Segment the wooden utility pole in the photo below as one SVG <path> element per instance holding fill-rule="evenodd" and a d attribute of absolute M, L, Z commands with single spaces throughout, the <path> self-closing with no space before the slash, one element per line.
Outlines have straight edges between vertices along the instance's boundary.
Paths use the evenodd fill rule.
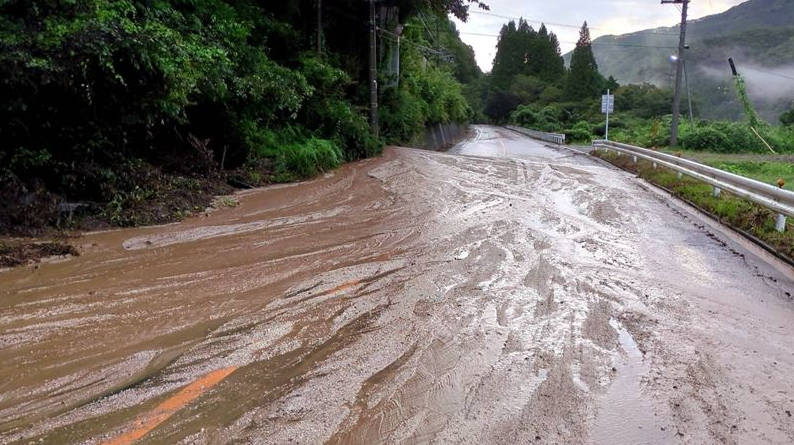
<path fill-rule="evenodd" d="M 317 0 L 317 36 L 316 34 L 317 54 L 318 58 L 322 58 L 322 0 Z"/>
<path fill-rule="evenodd" d="M 377 62 L 377 29 L 375 9 L 375 0 L 369 0 L 370 31 L 369 42 L 370 47 L 369 60 L 370 105 L 370 116 L 371 132 L 376 138 L 379 137 L 378 108 Z"/>
<path fill-rule="evenodd" d="M 672 147 L 678 146 L 678 131 L 681 96 L 681 89 L 684 58 L 684 53 L 686 46 L 686 26 L 688 6 L 691 0 L 662 0 L 662 4 L 682 4 L 682 18 L 680 28 L 680 34 L 678 50 L 674 96 L 670 145 Z"/>

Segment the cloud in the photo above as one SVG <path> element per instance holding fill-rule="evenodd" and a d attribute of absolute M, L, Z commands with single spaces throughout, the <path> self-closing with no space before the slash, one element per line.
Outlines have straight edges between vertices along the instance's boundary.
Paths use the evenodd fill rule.
<path fill-rule="evenodd" d="M 578 38 L 578 29 L 584 21 L 588 21 L 592 38 L 610 34 L 617 35 L 662 26 L 672 26 L 680 22 L 680 11 L 673 5 L 662 5 L 659 0 L 627 0 L 623 1 L 607 0 L 485 0 L 491 8 L 490 14 L 508 17 L 524 17 L 537 29 L 542 21 L 559 37 L 563 54 L 573 49 Z M 484 71 L 490 71 L 496 50 L 497 36 L 501 28 L 509 19 L 480 13 L 472 13 L 467 23 L 462 23 L 456 20 L 463 41 L 474 48 L 478 64 Z M 722 12 L 747 0 L 695 0 L 690 3 L 689 17 L 693 20 L 706 16 Z"/>
<path fill-rule="evenodd" d="M 747 86 L 748 95 L 753 99 L 759 99 L 771 102 L 785 97 L 794 98 L 794 80 L 790 79 L 790 73 L 794 72 L 794 64 L 778 67 L 771 69 L 766 66 L 749 63 L 738 67 L 738 71 L 744 79 Z M 698 69 L 707 76 L 719 82 L 731 81 L 732 75 L 726 63 L 720 66 L 703 66 Z M 788 77 L 782 77 L 779 73 Z"/>

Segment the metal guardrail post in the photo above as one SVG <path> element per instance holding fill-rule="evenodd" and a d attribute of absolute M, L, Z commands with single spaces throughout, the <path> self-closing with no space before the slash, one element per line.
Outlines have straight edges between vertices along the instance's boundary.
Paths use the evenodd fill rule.
<path fill-rule="evenodd" d="M 785 232 L 787 220 L 786 215 L 782 214 L 777 214 L 776 217 L 776 223 L 775 227 L 777 231 L 782 233 Z"/>

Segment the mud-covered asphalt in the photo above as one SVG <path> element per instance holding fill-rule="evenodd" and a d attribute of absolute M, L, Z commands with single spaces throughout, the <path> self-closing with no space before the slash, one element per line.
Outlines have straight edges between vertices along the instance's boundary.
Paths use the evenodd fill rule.
<path fill-rule="evenodd" d="M 547 147 L 506 130 L 476 126 L 476 136 L 444 154 L 392 147 L 381 158 L 354 163 L 311 182 L 240 193 L 238 204 L 174 225 L 90 234 L 78 239 L 80 257 L 0 272 L 0 443 L 179 444 L 230 443 L 370 444 L 374 443 L 549 444 L 794 444 L 794 286 L 791 269 L 761 261 L 751 249 L 718 232 L 631 176 L 569 151 Z"/>

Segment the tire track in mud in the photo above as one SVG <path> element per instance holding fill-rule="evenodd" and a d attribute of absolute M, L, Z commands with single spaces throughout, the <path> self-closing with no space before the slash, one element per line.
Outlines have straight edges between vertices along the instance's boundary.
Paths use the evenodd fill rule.
<path fill-rule="evenodd" d="M 624 432 L 599 427 L 617 411 L 611 394 L 626 394 L 626 406 L 652 412 L 625 425 L 645 431 L 658 442 L 778 443 L 794 437 L 783 416 L 790 403 L 781 394 L 794 394 L 794 384 L 781 377 L 794 368 L 790 345 L 792 306 L 776 299 L 792 281 L 756 277 L 721 244 L 690 230 L 679 215 L 653 204 L 656 200 L 618 172 L 544 148 L 521 159 L 490 159 L 391 148 L 383 158 L 356 163 L 312 182 L 240 194 L 240 205 L 175 225 L 86 235 L 81 257 L 66 262 L 6 272 L 0 285 L 0 371 L 12 377 L 0 385 L 0 442 L 99 443 L 117 438 L 137 438 L 140 443 L 526 443 L 625 443 Z M 521 154 L 525 138 L 483 127 L 463 151 Z M 748 332 L 763 332 L 771 345 L 757 348 L 767 356 L 744 371 L 734 364 Z M 763 382 L 743 383 L 742 375 L 766 378 Z M 764 294 L 764 306 L 747 300 Z M 125 373 L 108 372 L 122 362 Z M 707 283 L 727 283 L 723 290 Z"/>

